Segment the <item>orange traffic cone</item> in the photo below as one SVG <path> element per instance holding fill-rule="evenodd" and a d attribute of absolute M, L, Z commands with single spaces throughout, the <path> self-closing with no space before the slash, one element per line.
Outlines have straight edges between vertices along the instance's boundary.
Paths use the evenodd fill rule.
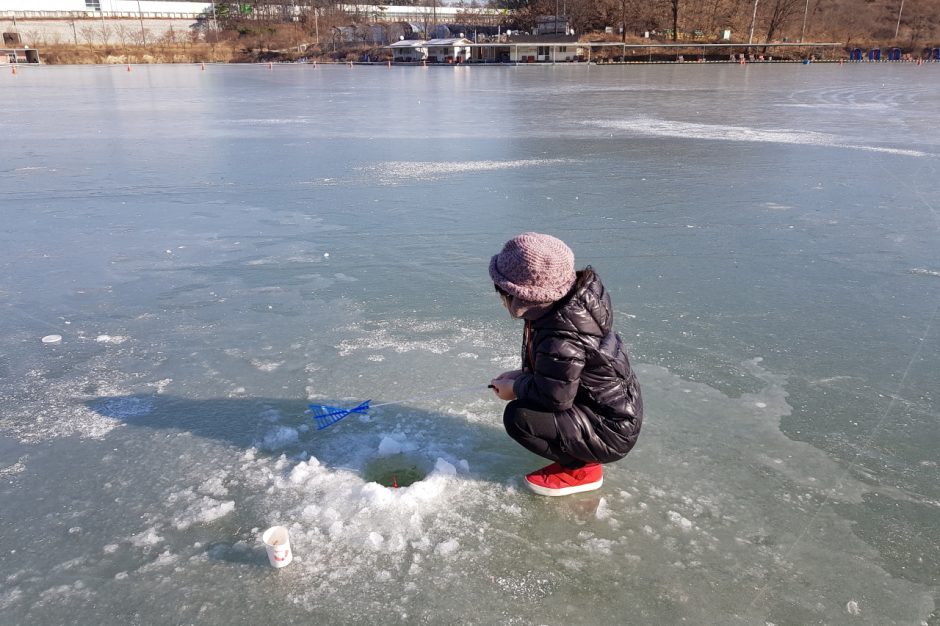
<path fill-rule="evenodd" d="M 14 63 L 12 66 L 11 64 L 12 74 L 14 75 L 18 74 L 17 73 L 16 65 Z"/>
<path fill-rule="evenodd" d="M 128 71 L 126 72 L 131 72 L 132 70 L 131 65 L 129 64 L 127 64 L 126 70 Z"/>

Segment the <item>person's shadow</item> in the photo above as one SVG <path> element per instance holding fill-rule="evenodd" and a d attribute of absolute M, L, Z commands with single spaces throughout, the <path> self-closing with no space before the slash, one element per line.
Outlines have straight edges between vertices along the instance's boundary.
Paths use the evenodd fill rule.
<path fill-rule="evenodd" d="M 493 403 L 481 392 L 480 397 L 451 402 L 444 411 L 433 412 L 404 405 L 383 406 L 364 413 L 353 413 L 320 430 L 305 401 L 286 399 L 242 397 L 196 400 L 163 394 L 98 397 L 85 403 L 94 412 L 134 427 L 186 431 L 198 437 L 218 440 L 243 449 L 254 448 L 259 455 L 305 460 L 312 455 L 323 465 L 357 471 L 366 479 L 383 484 L 384 475 L 394 471 L 394 461 L 379 463 L 383 470 L 373 470 L 375 459 L 400 458 L 413 482 L 432 472 L 439 458 L 478 479 L 499 483 L 510 482 L 526 465 L 525 455 L 503 432 L 500 406 Z M 360 404 L 358 400 L 320 400 L 322 404 L 350 409 Z"/>
<path fill-rule="evenodd" d="M 521 477 L 540 461 L 506 436 L 502 424 L 501 406 L 481 392 L 480 397 L 464 397 L 444 404 L 442 410 L 430 411 L 399 404 L 373 409 L 365 414 L 352 413 L 320 431 L 304 400 L 242 397 L 197 400 L 164 394 L 97 397 L 84 402 L 92 411 L 135 428 L 187 432 L 199 438 L 213 439 L 244 450 L 252 449 L 255 457 L 279 459 L 282 455 L 291 462 L 282 465 L 285 477 L 299 463 L 314 457 L 326 468 L 356 472 L 366 482 L 374 482 L 387 487 L 407 487 L 434 472 L 452 473 L 479 481 L 522 488 Z M 231 537 L 207 543 L 205 551 L 208 558 L 253 567 L 267 567 L 267 556 L 245 537 Z M 324 404 L 346 408 L 355 408 L 359 400 L 320 400 Z"/>

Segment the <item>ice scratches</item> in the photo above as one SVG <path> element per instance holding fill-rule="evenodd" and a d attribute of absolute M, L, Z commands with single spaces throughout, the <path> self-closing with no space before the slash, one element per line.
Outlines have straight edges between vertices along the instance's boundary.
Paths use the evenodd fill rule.
<path fill-rule="evenodd" d="M 597 120 L 583 122 L 587 125 L 608 129 L 620 130 L 635 134 L 660 137 L 722 141 L 748 142 L 807 145 L 852 149 L 916 157 L 931 156 L 923 151 L 898 148 L 851 144 L 835 135 L 810 131 L 786 129 L 763 129 L 741 126 L 719 125 L 658 119 L 645 117 L 638 117 L 633 119 L 617 120 Z"/>
<path fill-rule="evenodd" d="M 435 181 L 450 176 L 462 174 L 559 165 L 570 162 L 566 159 L 524 159 L 522 160 L 488 160 L 453 162 L 441 161 L 426 162 L 408 161 L 388 161 L 357 169 L 386 185 L 393 185 L 415 181 Z"/>
<path fill-rule="evenodd" d="M 611 559 L 623 560 L 622 573 L 628 577 L 633 563 L 643 563 L 631 583 L 637 597 L 659 594 L 678 610 L 695 597 L 695 615 L 737 615 L 737 623 L 790 622 L 837 623 L 846 616 L 846 606 L 864 587 L 866 595 L 863 616 L 870 623 L 917 623 L 934 609 L 927 587 L 889 575 L 875 546 L 865 542 L 849 519 L 840 516 L 838 504 L 854 507 L 871 488 L 847 475 L 843 467 L 809 444 L 790 440 L 780 430 L 780 419 L 792 410 L 787 402 L 786 377 L 767 370 L 758 358 L 744 364 L 744 369 L 763 384 L 759 390 L 733 397 L 701 383 L 690 382 L 658 366 L 637 365 L 647 401 L 647 420 L 639 445 L 624 462 L 612 465 L 605 476 L 604 495 L 596 500 L 594 520 L 580 512 L 573 520 L 584 527 L 577 541 L 563 543 L 559 561 L 581 567 L 601 550 L 609 549 Z M 736 609 L 712 600 L 725 594 L 736 599 Z"/>
<path fill-rule="evenodd" d="M 104 363 L 93 361 L 86 375 L 74 377 L 55 377 L 43 369 L 31 369 L 12 383 L 0 389 L 0 401 L 5 407 L 0 419 L 0 427 L 23 443 L 37 443 L 57 438 L 75 436 L 88 439 L 102 439 L 110 432 L 123 424 L 122 417 L 143 414 L 149 410 L 146 400 L 135 398 L 122 398 L 120 404 L 114 406 L 114 415 L 89 407 L 90 401 L 103 396 L 130 396 L 129 392 L 121 383 L 131 375 L 114 372 Z"/>
<path fill-rule="evenodd" d="M 685 463 L 692 463 L 707 455 L 738 465 L 743 463 L 754 471 L 783 477 L 792 483 L 790 489 L 800 486 L 813 492 L 856 504 L 870 488 L 862 483 L 847 478 L 839 466 L 822 451 L 806 443 L 790 440 L 780 429 L 780 420 L 791 412 L 785 387 L 786 377 L 772 373 L 762 366 L 760 357 L 741 364 L 742 370 L 763 384 L 763 389 L 733 399 L 706 385 L 682 380 L 657 366 L 644 366 L 641 379 L 661 387 L 660 392 L 677 401 L 681 399 L 697 404 L 690 418 L 688 408 L 681 409 L 686 416 L 675 416 L 685 426 L 700 432 L 701 438 L 688 450 L 690 457 Z M 690 419 L 701 420 L 697 423 L 684 423 Z"/>
<path fill-rule="evenodd" d="M 6 589 L 0 590 L 0 610 L 4 610 L 12 606 L 23 598 L 24 595 L 22 590 L 17 587 L 7 587 Z"/>

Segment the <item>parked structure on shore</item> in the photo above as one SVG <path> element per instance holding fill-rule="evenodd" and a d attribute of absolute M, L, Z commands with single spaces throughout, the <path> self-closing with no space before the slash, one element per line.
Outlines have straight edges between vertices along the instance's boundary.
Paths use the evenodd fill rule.
<path fill-rule="evenodd" d="M 0 48 L 0 64 L 36 63 L 40 63 L 39 51 L 35 49 L 26 47 L 18 48 Z"/>
<path fill-rule="evenodd" d="M 542 38 L 525 36 L 485 43 L 475 43 L 466 39 L 403 40 L 390 45 L 394 62 L 405 63 L 472 64 L 585 63 L 655 63 L 722 62 L 729 63 L 818 60 L 838 60 L 831 54 L 844 48 L 842 43 L 809 42 L 801 44 L 625 44 L 609 42 L 579 42 L 575 36 Z"/>

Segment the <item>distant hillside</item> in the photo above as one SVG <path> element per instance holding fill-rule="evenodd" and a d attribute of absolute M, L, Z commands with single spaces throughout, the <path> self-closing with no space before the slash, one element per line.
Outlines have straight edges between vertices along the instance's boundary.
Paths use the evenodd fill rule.
<path fill-rule="evenodd" d="M 566 11 L 575 31 L 582 34 L 611 27 L 617 37 L 632 37 L 655 31 L 659 38 L 672 39 L 695 38 L 716 40 L 723 29 L 731 29 L 733 41 L 748 41 L 752 24 L 754 42 L 807 41 L 827 41 L 854 44 L 878 43 L 913 48 L 940 43 L 940 2 L 936 0 L 858 0 L 756 0 L 679 0 L 565 0 L 561 6 L 553 0 L 502 0 L 500 5 L 512 11 L 512 19 L 521 29 L 530 29 L 537 15 L 553 15 L 557 8 Z"/>

